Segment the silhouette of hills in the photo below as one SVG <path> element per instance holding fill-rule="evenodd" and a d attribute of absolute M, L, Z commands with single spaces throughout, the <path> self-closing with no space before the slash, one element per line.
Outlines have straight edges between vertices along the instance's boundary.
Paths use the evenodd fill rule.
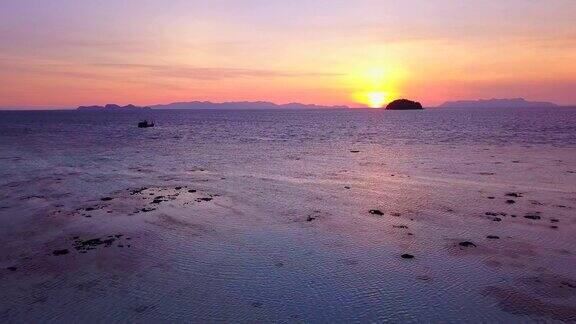
<path fill-rule="evenodd" d="M 148 110 L 152 108 L 150 107 L 145 107 L 137 106 L 130 104 L 125 106 L 121 106 L 116 104 L 108 104 L 104 106 L 99 106 L 95 105 L 91 106 L 80 106 L 76 109 L 78 110 L 87 111 L 125 111 L 144 110 Z"/>
<path fill-rule="evenodd" d="M 292 103 L 286 104 L 277 104 L 270 102 L 263 101 L 249 102 L 233 102 L 215 103 L 207 101 L 192 101 L 190 102 L 178 102 L 167 104 L 155 105 L 151 108 L 158 109 L 204 109 L 243 110 L 256 109 L 260 110 L 271 109 L 341 109 L 350 108 L 347 106 L 327 106 L 311 104 Z"/>
<path fill-rule="evenodd" d="M 544 102 L 528 101 L 523 98 L 501 99 L 497 99 L 493 98 L 493 99 L 466 100 L 454 101 L 448 101 L 437 107 L 446 108 L 507 108 L 516 107 L 520 108 L 535 107 L 555 107 L 559 106 L 550 102 Z"/>

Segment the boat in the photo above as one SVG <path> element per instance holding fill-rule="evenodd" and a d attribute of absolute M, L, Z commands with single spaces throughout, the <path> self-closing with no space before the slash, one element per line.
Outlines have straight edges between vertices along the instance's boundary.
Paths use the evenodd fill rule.
<path fill-rule="evenodd" d="M 140 128 L 144 128 L 153 127 L 155 126 L 154 122 L 150 122 L 147 120 L 143 120 L 138 123 L 138 127 Z"/>

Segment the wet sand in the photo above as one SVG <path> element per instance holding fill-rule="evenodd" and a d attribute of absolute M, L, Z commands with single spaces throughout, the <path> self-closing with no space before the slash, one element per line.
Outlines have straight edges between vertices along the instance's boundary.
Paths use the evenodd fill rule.
<path fill-rule="evenodd" d="M 52 193 L 47 185 L 56 185 L 58 179 L 40 179 L 27 183 L 12 182 L 3 188 L 3 218 L 19 217 L 2 230 L 2 318 L 7 321 L 102 321 L 207 320 L 270 321 L 379 320 L 402 321 L 455 321 L 468 318 L 474 321 L 575 320 L 576 299 L 575 254 L 575 174 L 568 172 L 576 162 L 570 150 L 557 150 L 554 161 L 541 166 L 521 148 L 514 156 L 497 149 L 477 153 L 466 163 L 447 157 L 453 165 L 431 164 L 412 156 L 395 157 L 393 166 L 385 155 L 374 154 L 369 147 L 358 147 L 358 153 L 334 152 L 330 161 L 306 154 L 290 163 L 302 170 L 287 176 L 286 168 L 267 174 L 200 169 L 152 181 L 146 186 L 129 187 L 70 203 L 67 195 Z M 22 186 L 43 186 L 44 194 L 22 197 Z M 337 163 L 340 167 L 323 173 L 325 163 Z"/>

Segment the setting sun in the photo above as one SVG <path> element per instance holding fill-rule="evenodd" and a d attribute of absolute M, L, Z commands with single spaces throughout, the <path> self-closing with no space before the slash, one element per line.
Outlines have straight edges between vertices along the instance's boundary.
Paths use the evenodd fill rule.
<path fill-rule="evenodd" d="M 360 69 L 361 72 L 352 75 L 350 81 L 352 86 L 355 90 L 353 93 L 353 100 L 366 106 L 372 108 L 382 108 L 389 102 L 397 98 L 399 95 L 400 82 L 404 75 L 403 70 L 371 66 Z"/>
<path fill-rule="evenodd" d="M 367 93 L 367 103 L 370 108 L 380 108 L 384 106 L 384 105 L 387 101 L 387 94 L 383 92 L 369 92 L 371 93 Z"/>

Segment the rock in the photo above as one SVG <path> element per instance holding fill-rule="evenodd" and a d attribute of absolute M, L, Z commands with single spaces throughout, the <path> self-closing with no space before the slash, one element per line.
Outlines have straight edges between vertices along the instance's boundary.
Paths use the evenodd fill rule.
<path fill-rule="evenodd" d="M 464 241 L 459 243 L 459 246 L 464 247 L 477 247 L 477 245 L 469 241 Z"/>
<path fill-rule="evenodd" d="M 55 250 L 53 251 L 53 255 L 58 256 L 65 255 L 69 253 L 69 250 L 67 249 L 62 249 L 60 250 Z"/>
<path fill-rule="evenodd" d="M 115 241 L 114 235 L 108 235 L 109 238 L 106 239 L 96 238 L 85 240 L 77 240 L 74 245 L 74 248 L 78 251 L 82 253 L 83 253 L 89 250 L 92 250 L 101 245 L 103 245 L 106 247 L 111 247 L 112 245 Z M 115 236 L 119 238 L 119 237 L 120 236 L 116 235 Z"/>
<path fill-rule="evenodd" d="M 422 104 L 418 102 L 405 99 L 398 99 L 389 103 L 386 108 L 388 110 L 421 110 L 423 109 Z"/>
<path fill-rule="evenodd" d="M 104 201 L 110 201 L 114 199 L 111 197 L 104 197 L 99 200 Z"/>
<path fill-rule="evenodd" d="M 379 216 L 383 216 L 384 214 L 383 212 L 377 209 L 373 209 L 369 211 L 370 214 Z"/>
<path fill-rule="evenodd" d="M 559 222 L 559 220 L 557 219 L 550 219 L 550 222 L 555 223 Z"/>
<path fill-rule="evenodd" d="M 498 222 L 502 221 L 502 219 L 498 217 L 494 217 L 493 219 L 492 217 L 492 221 L 494 221 Z"/>
<path fill-rule="evenodd" d="M 533 220 L 540 220 L 541 218 L 542 217 L 537 214 L 527 214 L 523 217 L 525 218 Z"/>
<path fill-rule="evenodd" d="M 409 254 L 403 254 L 402 253 L 401 258 L 406 259 L 412 259 L 416 256 Z"/>
<path fill-rule="evenodd" d="M 308 222 L 310 222 L 316 219 L 316 217 L 314 217 L 310 215 L 309 215 L 306 220 Z"/>
<path fill-rule="evenodd" d="M 194 193 L 198 190 L 192 189 L 188 190 L 189 193 Z"/>
<path fill-rule="evenodd" d="M 141 211 L 144 212 L 150 212 L 156 210 L 156 208 L 154 208 L 144 207 L 146 208 L 142 208 Z"/>
<path fill-rule="evenodd" d="M 150 203 L 155 204 L 159 204 L 164 201 L 165 201 L 165 197 L 163 196 L 159 196 L 155 197 L 153 201 Z"/>
<path fill-rule="evenodd" d="M 499 239 L 499 236 L 493 235 L 488 235 L 487 238 L 490 239 Z"/>
<path fill-rule="evenodd" d="M 514 200 L 510 199 L 505 201 L 507 202 L 505 203 L 510 204 L 514 204 L 517 202 Z"/>
<path fill-rule="evenodd" d="M 514 197 L 518 198 L 522 197 L 522 194 L 521 193 L 513 192 L 508 192 L 510 193 L 506 193 L 505 195 L 510 197 Z"/>
<path fill-rule="evenodd" d="M 8 270 L 13 272 L 17 270 L 17 267 L 13 266 L 10 266 L 6 268 Z"/>

